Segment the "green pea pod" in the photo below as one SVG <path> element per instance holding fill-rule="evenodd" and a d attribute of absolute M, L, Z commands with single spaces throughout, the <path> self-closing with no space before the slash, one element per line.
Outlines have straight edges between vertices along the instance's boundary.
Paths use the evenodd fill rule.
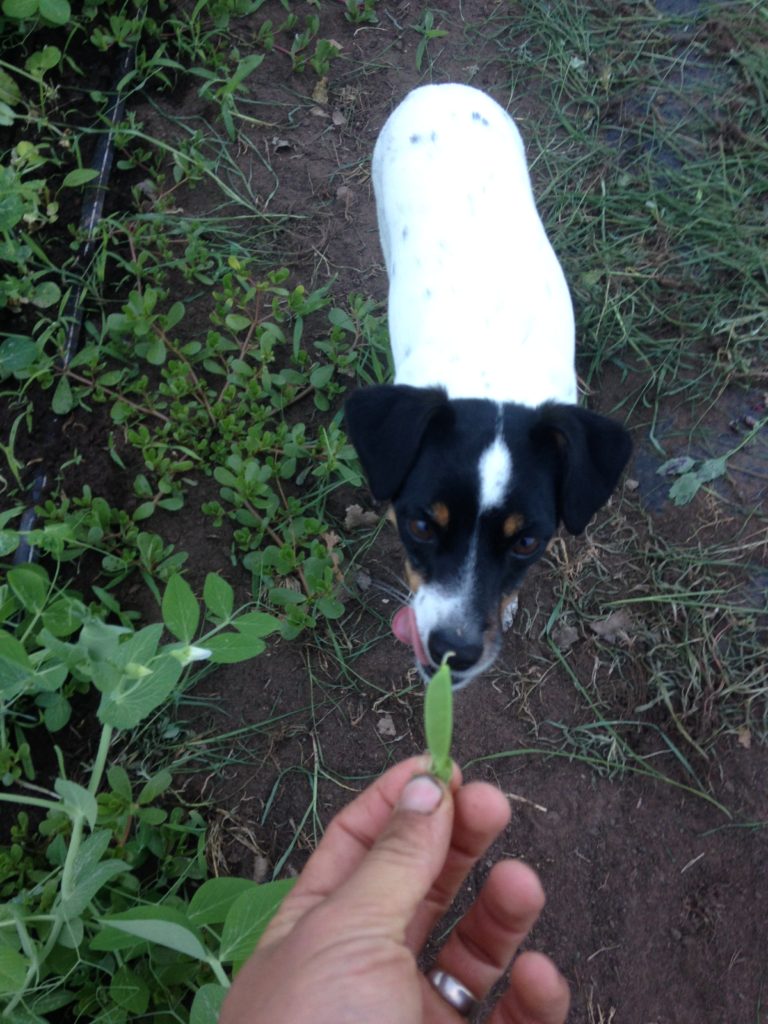
<path fill-rule="evenodd" d="M 430 772 L 448 785 L 452 772 L 451 749 L 453 718 L 453 703 L 451 672 L 446 659 L 451 655 L 446 655 L 440 667 L 428 684 L 424 702 L 424 723 L 427 746 L 432 758 Z"/>

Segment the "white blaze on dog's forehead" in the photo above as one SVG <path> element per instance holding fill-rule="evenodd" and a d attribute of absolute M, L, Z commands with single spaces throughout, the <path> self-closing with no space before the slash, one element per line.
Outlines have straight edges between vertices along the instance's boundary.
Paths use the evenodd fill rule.
<path fill-rule="evenodd" d="M 482 453 L 479 464 L 480 490 L 480 507 L 481 511 L 499 507 L 503 502 L 509 487 L 512 475 L 512 460 L 509 448 L 501 436 L 497 436 L 489 447 Z"/>

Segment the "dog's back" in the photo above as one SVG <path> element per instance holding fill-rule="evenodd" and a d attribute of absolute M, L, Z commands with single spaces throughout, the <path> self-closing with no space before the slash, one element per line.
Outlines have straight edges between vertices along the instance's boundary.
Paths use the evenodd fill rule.
<path fill-rule="evenodd" d="M 382 247 L 390 280 L 389 323 L 397 383 L 444 386 L 451 397 L 486 398 L 535 406 L 547 400 L 576 402 L 573 313 L 567 285 L 536 211 L 522 141 L 514 122 L 498 104 L 476 89 L 454 84 L 417 88 L 391 115 L 378 139 L 373 158 L 373 175 Z"/>

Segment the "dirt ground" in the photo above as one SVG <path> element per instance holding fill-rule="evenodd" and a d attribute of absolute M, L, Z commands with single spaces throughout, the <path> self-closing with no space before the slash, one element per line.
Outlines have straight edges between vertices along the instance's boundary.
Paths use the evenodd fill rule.
<path fill-rule="evenodd" d="M 588 623 L 606 619 L 613 600 L 645 588 L 643 553 L 653 536 L 677 544 L 706 534 L 712 543 L 735 535 L 734 520 L 703 497 L 681 511 L 663 500 L 639 417 L 635 433 L 638 454 L 625 486 L 582 538 L 565 542 L 528 582 L 503 657 L 487 676 L 456 696 L 455 756 L 469 778 L 491 779 L 512 797 L 512 824 L 465 887 L 457 915 L 467 906 L 492 862 L 501 855 L 523 857 L 541 873 L 549 904 L 529 943 L 554 957 L 573 986 L 572 1024 L 624 1021 L 639 1024 L 724 1024 L 768 1020 L 766 830 L 749 826 L 768 815 L 767 750 L 725 734 L 704 758 L 684 744 L 699 785 L 663 741 L 670 720 L 663 707 L 643 716 L 636 709 L 648 700 L 647 663 L 640 654 L 652 644 L 653 621 L 636 621 L 605 641 L 598 640 Z M 323 824 L 364 782 L 394 761 L 422 748 L 420 688 L 407 651 L 388 633 L 387 622 L 397 602 L 389 588 L 399 586 L 400 555 L 387 527 L 348 575 L 349 613 L 335 634 L 336 652 L 327 637 L 308 638 L 305 644 L 278 645 L 251 670 L 214 677 L 196 696 L 210 698 L 220 710 L 210 719 L 187 724 L 197 732 L 265 722 L 258 745 L 248 738 L 247 771 L 231 767 L 206 782 L 205 791 L 222 811 L 215 843 L 223 871 L 247 873 L 280 863 L 281 873 L 298 871 Z M 333 70 L 326 103 L 310 96 L 316 82 L 286 74 L 284 81 L 254 79 L 253 92 L 260 115 L 270 122 L 258 139 L 275 174 L 255 183 L 271 193 L 270 210 L 304 215 L 293 236 L 297 277 L 313 274 L 319 283 L 337 274 L 336 295 L 356 290 L 384 298 L 386 283 L 377 242 L 368 162 L 378 129 L 399 99 L 420 81 L 413 56 L 418 37 L 402 28 L 417 19 L 414 4 L 388 5 L 377 29 L 356 31 L 338 17 L 336 37 L 352 54 L 348 72 Z M 458 28 L 489 15 L 496 5 L 477 1 L 442 19 L 452 28 L 434 66 L 435 79 L 467 81 L 504 98 L 503 70 Z M 565 575 L 577 596 L 566 622 L 572 631 L 557 657 L 545 633 Z M 591 407 L 607 412 L 639 382 L 606 375 L 593 389 Z M 711 413 L 710 430 L 725 430 L 726 407 L 746 411 L 757 396 L 739 391 Z M 536 115 L 539 100 L 518 88 L 514 112 L 523 127 Z M 579 733 L 613 722 L 623 742 L 614 749 L 610 727 L 590 731 L 596 746 L 580 744 Z M 370 507 L 367 494 L 337 495 L 338 516 L 350 500 Z M 619 755 L 624 745 L 649 759 L 641 762 Z M 701 720 L 691 726 L 703 738 L 714 723 Z M 185 523 L 177 519 L 178 541 L 184 547 Z M 729 809 L 729 816 L 702 796 L 706 793 Z M 759 581 L 746 574 L 739 585 L 753 588 Z M 602 771 L 589 763 L 590 753 L 603 760 Z M 741 496 L 750 503 L 763 496 L 753 491 Z M 657 768 L 658 780 L 642 774 Z"/>
<path fill-rule="evenodd" d="M 466 908 L 495 858 L 521 856 L 540 872 L 549 902 L 528 944 L 553 956 L 569 980 L 574 998 L 569 1024 L 750 1024 L 768 1020 L 768 833 L 768 752 L 745 733 L 725 728 L 715 743 L 707 742 L 723 724 L 711 710 L 717 690 L 717 647 L 700 650 L 711 669 L 712 701 L 683 722 L 648 687 L 653 651 L 671 654 L 660 638 L 678 610 L 652 600 L 647 561 L 682 545 L 725 545 L 741 534 L 743 505 L 754 507 L 764 495 L 752 477 L 726 505 L 703 493 L 683 510 L 670 505 L 654 471 L 658 460 L 646 441 L 647 423 L 641 411 L 630 418 L 637 451 L 622 488 L 580 539 L 564 539 L 528 580 L 502 656 L 491 672 L 455 697 L 455 757 L 467 776 L 497 783 L 513 799 L 513 823 L 467 883 L 452 921 Z M 184 739 L 176 752 L 179 765 L 195 747 L 227 748 L 220 771 L 187 776 L 186 792 L 213 800 L 211 856 L 218 871 L 260 877 L 297 872 L 333 812 L 386 766 L 423 748 L 421 687 L 406 649 L 388 632 L 400 582 L 400 554 L 392 531 L 386 526 L 346 570 L 347 614 L 331 631 L 276 646 L 247 668 L 222 670 L 206 679 L 179 712 Z M 386 284 L 376 233 L 368 163 L 377 132 L 398 99 L 424 79 L 415 68 L 417 4 L 382 3 L 378 27 L 356 29 L 339 14 L 331 24 L 348 58 L 333 65 L 326 94 L 315 92 L 317 76 L 284 74 L 250 78 L 254 115 L 265 122 L 249 129 L 265 161 L 247 160 L 253 186 L 271 212 L 302 214 L 282 239 L 298 281 L 322 283 L 335 275 L 334 294 L 357 291 L 384 299 Z M 465 25 L 491 18 L 497 3 L 472 0 L 440 12 L 449 34 L 434 45 L 433 80 L 471 82 L 505 102 L 509 93 L 497 37 L 473 37 Z M 164 536 L 184 550 L 211 554 L 190 559 L 191 582 L 216 568 L 243 585 L 226 559 L 226 544 L 196 512 L 197 501 L 162 522 Z M 626 393 L 642 386 L 629 369 L 607 371 L 592 384 L 591 408 L 610 414 Z M 713 433 L 760 401 L 758 393 L 736 390 L 709 412 Z M 524 133 L 540 112 L 541 98 L 518 85 L 513 110 Z M 348 503 L 372 507 L 367 492 L 334 494 L 331 507 L 346 541 L 360 538 L 342 525 Z M 756 603 L 763 579 L 752 565 L 732 581 L 747 605 Z M 139 111 L 149 134 L 171 133 L 161 107 Z M 184 213 L 200 212 L 211 197 L 203 186 L 178 198 Z M 174 115 L 210 114 L 192 92 L 173 101 Z M 601 636 L 591 627 L 605 622 L 628 594 L 639 601 Z M 718 638 L 741 623 L 709 623 Z M 665 412 L 679 423 L 687 409 L 670 403 Z M 670 557 L 669 581 L 687 571 Z M 270 14 L 269 4 L 253 17 L 254 25 Z"/>

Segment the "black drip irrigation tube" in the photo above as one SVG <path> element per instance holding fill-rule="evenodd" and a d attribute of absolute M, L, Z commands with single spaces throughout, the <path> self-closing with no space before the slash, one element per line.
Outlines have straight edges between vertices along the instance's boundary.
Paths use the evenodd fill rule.
<path fill-rule="evenodd" d="M 90 166 L 98 175 L 86 186 L 79 224 L 79 231 L 83 238 L 73 266 L 84 272 L 93 254 L 97 241 L 96 230 L 101 219 L 113 162 L 115 128 L 123 116 L 125 99 L 119 88 L 121 81 L 132 68 L 135 60 L 135 51 L 131 48 L 124 50 L 116 68 L 112 89 L 113 98 L 107 113 L 107 129 L 98 139 Z M 46 457 L 61 434 L 61 418 L 53 412 L 48 419 L 42 443 L 42 453 L 35 475 L 29 488 L 29 504 L 22 515 L 19 529 L 21 540 L 13 558 L 15 565 L 36 562 L 37 552 L 27 539 L 28 532 L 34 529 L 37 519 L 36 506 L 41 503 L 50 482 L 50 472 L 46 465 Z M 79 346 L 84 313 L 83 304 L 85 284 L 78 284 L 67 300 L 62 319 L 67 326 L 63 351 L 58 367 L 62 372 L 67 369 Z"/>

